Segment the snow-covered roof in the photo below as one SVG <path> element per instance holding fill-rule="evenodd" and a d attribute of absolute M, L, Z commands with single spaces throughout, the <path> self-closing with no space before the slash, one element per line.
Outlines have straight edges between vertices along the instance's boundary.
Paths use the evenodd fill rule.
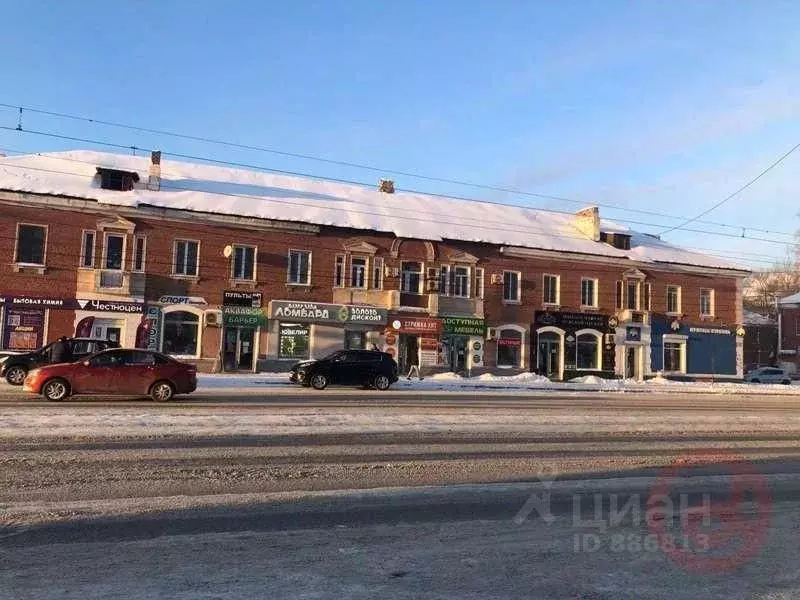
<path fill-rule="evenodd" d="M 151 158 L 87 151 L 72 151 L 0 158 L 0 189 L 89 199 L 113 206 L 135 207 L 143 204 L 166 208 L 389 232 L 399 237 L 432 240 L 447 239 L 629 259 L 646 263 L 667 263 L 746 271 L 744 267 L 703 254 L 686 250 L 645 234 L 633 231 L 609 221 L 601 220 L 601 230 L 631 234 L 631 250 L 621 250 L 602 242 L 593 241 L 575 228 L 573 215 L 542 210 L 399 191 L 393 194 L 381 193 L 378 188 L 206 164 L 195 164 L 162 159 L 160 192 L 145 189 Z M 101 189 L 96 174 L 97 166 L 137 172 L 141 180 L 133 191 L 123 192 Z"/>
<path fill-rule="evenodd" d="M 743 313 L 743 321 L 745 325 L 776 325 L 775 320 L 767 316 L 754 312 L 745 310 Z"/>
<path fill-rule="evenodd" d="M 779 299 L 779 304 L 784 305 L 796 304 L 800 304 L 800 293 L 796 293 Z"/>

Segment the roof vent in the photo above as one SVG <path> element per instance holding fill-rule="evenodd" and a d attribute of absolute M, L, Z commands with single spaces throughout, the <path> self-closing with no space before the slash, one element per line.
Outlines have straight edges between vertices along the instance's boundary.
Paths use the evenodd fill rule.
<path fill-rule="evenodd" d="M 618 249 L 625 250 L 630 250 L 631 235 L 620 233 L 600 232 L 600 241 L 604 242 Z"/>
<path fill-rule="evenodd" d="M 160 191 L 161 167 L 161 151 L 151 151 L 151 163 L 149 169 L 147 189 L 151 191 Z"/>
<path fill-rule="evenodd" d="M 395 189 L 394 182 L 393 180 L 381 179 L 379 182 L 379 191 L 389 194 L 395 194 Z"/>
<path fill-rule="evenodd" d="M 118 191 L 129 191 L 133 189 L 135 183 L 139 182 L 139 175 L 135 172 L 99 167 L 98 166 L 97 171 L 101 178 L 101 188 L 104 189 Z"/>

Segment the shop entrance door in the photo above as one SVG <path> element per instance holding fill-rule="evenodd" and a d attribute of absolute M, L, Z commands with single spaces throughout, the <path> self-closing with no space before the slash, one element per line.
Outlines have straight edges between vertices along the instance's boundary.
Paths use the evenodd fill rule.
<path fill-rule="evenodd" d="M 101 339 L 115 342 L 122 345 L 122 336 L 123 324 L 120 320 L 110 319 L 95 319 L 92 330 L 93 331 L 92 336 L 95 339 Z"/>
<path fill-rule="evenodd" d="M 224 340 L 223 363 L 225 371 L 242 371 L 240 370 L 252 371 L 254 362 L 254 338 L 255 330 L 251 328 L 226 327 L 224 333 Z"/>
<path fill-rule="evenodd" d="M 418 339 L 416 336 L 400 334 L 398 342 L 398 366 L 402 374 L 408 374 L 412 366 L 419 366 L 419 350 Z"/>
<path fill-rule="evenodd" d="M 553 332 L 546 332 L 538 335 L 538 344 L 537 367 L 540 374 L 552 379 L 560 377 L 560 336 Z"/>
<path fill-rule="evenodd" d="M 635 346 L 625 346 L 625 378 L 638 380 L 640 378 L 639 369 L 639 347 Z"/>
<path fill-rule="evenodd" d="M 457 373 L 466 372 L 468 337 L 459 335 L 453 335 L 447 337 L 445 342 L 448 355 L 448 364 L 452 372 Z"/>

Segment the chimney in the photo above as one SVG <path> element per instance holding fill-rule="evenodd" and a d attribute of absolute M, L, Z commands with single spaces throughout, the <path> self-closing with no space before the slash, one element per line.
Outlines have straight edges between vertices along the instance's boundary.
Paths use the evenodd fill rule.
<path fill-rule="evenodd" d="M 151 162 L 149 170 L 147 189 L 151 191 L 160 191 L 161 173 L 161 151 L 151 151 Z"/>
<path fill-rule="evenodd" d="M 599 208 L 595 206 L 591 206 L 578 211 L 575 215 L 574 225 L 579 231 L 593 241 L 600 241 L 600 225 Z"/>
<path fill-rule="evenodd" d="M 392 180 L 381 179 L 379 182 L 379 191 L 389 194 L 393 194 L 395 191 L 394 185 L 394 181 Z"/>

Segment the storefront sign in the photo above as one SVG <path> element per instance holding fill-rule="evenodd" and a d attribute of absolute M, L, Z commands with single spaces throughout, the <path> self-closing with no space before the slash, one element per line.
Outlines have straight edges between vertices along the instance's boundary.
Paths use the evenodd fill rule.
<path fill-rule="evenodd" d="M 86 300 L 78 299 L 74 301 L 81 310 L 91 310 L 104 312 L 135 313 L 144 313 L 144 303 L 138 302 L 103 300 Z"/>
<path fill-rule="evenodd" d="M 345 324 L 385 324 L 387 320 L 387 313 L 385 309 L 367 306 L 361 306 L 306 302 L 296 302 L 279 300 L 270 302 L 270 318 L 286 321 Z"/>
<path fill-rule="evenodd" d="M 407 334 L 434 334 L 439 335 L 442 331 L 442 320 L 425 317 L 396 317 L 391 320 L 390 324 L 391 328 L 397 332 Z"/>
<path fill-rule="evenodd" d="M 595 313 L 550 312 L 546 311 L 537 311 L 534 317 L 534 321 L 537 326 L 555 326 L 567 330 L 593 329 L 602 331 L 609 327 L 613 327 L 616 325 L 611 325 L 609 317 L 606 315 Z"/>
<path fill-rule="evenodd" d="M 731 335 L 732 333 L 729 329 L 717 328 L 689 327 L 690 333 L 711 334 L 720 335 Z"/>
<path fill-rule="evenodd" d="M 641 342 L 641 328 L 633 326 L 627 326 L 626 329 L 626 341 L 637 342 Z"/>
<path fill-rule="evenodd" d="M 262 307 L 262 292 L 245 292 L 233 290 L 225 290 L 223 294 L 222 306 L 234 306 L 253 307 L 258 308 Z"/>
<path fill-rule="evenodd" d="M 208 305 L 205 299 L 201 297 L 180 296 L 168 295 L 162 295 L 159 299 L 159 303 L 164 304 L 180 304 L 203 305 Z"/>
<path fill-rule="evenodd" d="M 76 302 L 74 299 L 62 298 L 46 298 L 23 296 L 13 296 L 0 299 L 0 303 L 4 303 L 11 306 L 27 306 L 34 307 L 59 308 L 65 308 L 67 309 L 74 308 Z"/>
<path fill-rule="evenodd" d="M 486 328 L 485 325 L 485 320 L 480 318 L 462 317 L 442 317 L 441 320 L 444 333 L 460 335 L 472 335 L 484 337 Z"/>
<path fill-rule="evenodd" d="M 438 350 L 439 346 L 439 340 L 435 338 L 421 338 L 420 343 L 420 349 L 424 351 L 434 351 Z"/>
<path fill-rule="evenodd" d="M 2 348 L 7 350 L 24 351 L 35 350 L 43 345 L 43 338 L 45 318 L 45 310 L 40 308 L 22 309 L 8 307 L 5 312 Z"/>
<path fill-rule="evenodd" d="M 501 337 L 497 339 L 497 346 L 517 347 L 521 347 L 522 341 L 520 338 L 505 338 Z"/>
<path fill-rule="evenodd" d="M 308 358 L 309 354 L 309 348 L 310 330 L 308 326 L 302 325 L 280 324 L 279 331 L 279 358 L 301 359 Z"/>
<path fill-rule="evenodd" d="M 251 327 L 249 328 L 263 327 L 267 325 L 267 318 L 263 309 L 259 308 L 235 306 L 222 306 L 223 320 L 223 325 L 227 327 Z"/>
<path fill-rule="evenodd" d="M 157 306 L 150 305 L 146 307 L 145 318 L 147 322 L 147 349 L 156 351 L 159 350 L 160 334 L 162 323 L 162 316 L 161 309 Z"/>

